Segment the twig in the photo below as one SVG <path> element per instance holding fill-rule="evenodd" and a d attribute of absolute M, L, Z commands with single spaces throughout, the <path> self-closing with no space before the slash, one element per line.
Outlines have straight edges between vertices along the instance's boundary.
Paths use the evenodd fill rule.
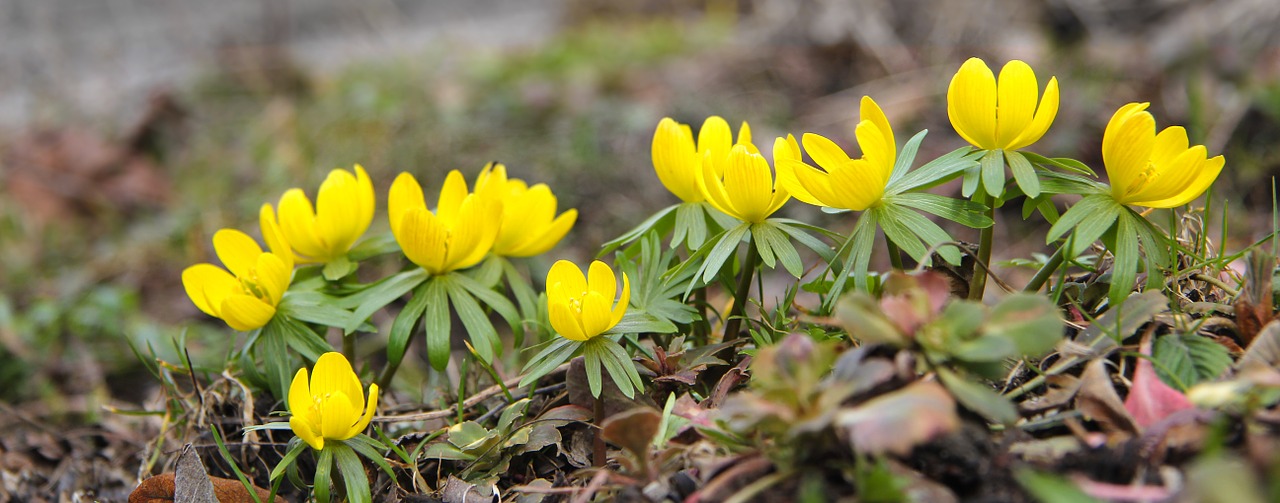
<path fill-rule="evenodd" d="M 449 409 L 399 415 L 385 416 L 377 416 L 372 420 L 379 422 L 394 422 L 423 421 L 448 418 L 456 414 L 457 408 L 449 408 Z M 462 402 L 462 409 L 469 409 L 488 399 L 503 393 L 503 389 L 517 386 L 523 376 L 517 376 L 507 380 L 500 385 L 496 384 L 478 392 Z M 568 371 L 569 363 L 561 365 L 547 374 L 548 378 Z"/>

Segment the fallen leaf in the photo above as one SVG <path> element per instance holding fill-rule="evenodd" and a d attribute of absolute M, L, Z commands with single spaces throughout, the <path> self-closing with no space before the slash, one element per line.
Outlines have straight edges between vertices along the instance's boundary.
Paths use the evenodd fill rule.
<path fill-rule="evenodd" d="M 915 446 L 955 430 L 961 425 L 956 412 L 956 404 L 950 393 L 935 381 L 917 381 L 897 391 L 874 398 L 856 407 L 845 409 L 836 414 L 835 423 L 847 437 L 852 448 L 858 453 L 874 455 L 890 452 L 906 456 Z"/>
<path fill-rule="evenodd" d="M 1081 377 L 1081 385 L 1076 398 L 1076 407 L 1087 417 L 1097 422 L 1110 439 L 1126 440 L 1138 434 L 1139 428 L 1114 389 L 1104 359 L 1093 359 L 1087 366 Z"/>
<path fill-rule="evenodd" d="M 1183 393 L 1169 386 L 1159 379 L 1149 358 L 1138 358 L 1132 384 L 1124 405 L 1136 424 L 1144 429 L 1148 428 L 1177 412 L 1195 407 Z M 1139 348 L 1140 353 L 1149 357 L 1151 353 L 1151 335 L 1149 331 L 1143 338 Z"/>

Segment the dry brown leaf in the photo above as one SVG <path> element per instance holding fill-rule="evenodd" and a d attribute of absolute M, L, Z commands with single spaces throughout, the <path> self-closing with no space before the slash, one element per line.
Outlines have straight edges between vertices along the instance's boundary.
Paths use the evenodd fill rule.
<path fill-rule="evenodd" d="M 1083 414 L 1097 422 L 1111 440 L 1127 440 L 1139 434 L 1139 428 L 1130 415 L 1114 388 L 1104 359 L 1093 359 L 1087 366 L 1081 377 L 1081 385 L 1076 398 L 1076 406 Z"/>
<path fill-rule="evenodd" d="M 167 472 L 146 479 L 131 493 L 128 499 L 128 503 L 170 503 L 175 501 L 175 473 Z M 238 480 L 234 480 L 209 476 L 209 480 L 213 485 L 215 495 L 220 503 L 254 503 L 253 499 Z M 255 490 L 258 494 L 260 500 L 267 501 L 270 493 L 266 490 L 255 486 Z M 284 499 L 278 496 L 274 499 L 278 503 L 287 503 Z"/>

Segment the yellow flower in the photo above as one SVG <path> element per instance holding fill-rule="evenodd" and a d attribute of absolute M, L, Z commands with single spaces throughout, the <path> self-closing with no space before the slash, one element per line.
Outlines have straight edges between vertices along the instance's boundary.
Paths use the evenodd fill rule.
<path fill-rule="evenodd" d="M 1120 108 L 1112 117 L 1105 130 L 1102 147 L 1104 164 L 1110 180 L 1114 199 L 1121 204 L 1160 208 L 1170 208 L 1184 205 L 1201 195 L 1218 176 L 1225 164 L 1222 155 L 1207 159 L 1207 149 L 1202 145 L 1189 146 L 1188 135 L 1183 127 L 1171 125 L 1156 135 L 1154 118 L 1146 109 L 1149 103 L 1130 103 Z"/>
<path fill-rule="evenodd" d="M 359 165 L 355 165 L 353 173 L 339 169 L 332 170 L 319 188 L 315 208 L 301 189 L 296 188 L 286 191 L 279 200 L 278 222 L 274 213 L 261 213 L 261 223 L 263 227 L 278 226 L 294 253 L 296 261 L 300 263 L 325 263 L 343 256 L 368 228 L 374 215 L 375 199 L 373 186 L 365 170 Z"/>
<path fill-rule="evenodd" d="M 683 201 L 693 203 L 705 201 L 705 196 L 699 189 L 699 180 L 705 156 L 710 151 L 720 159 L 726 157 L 734 144 L 728 123 L 720 117 L 712 116 L 707 119 L 699 130 L 696 147 L 690 127 L 664 117 L 657 126 L 652 144 L 652 158 L 658 177 L 665 187 Z M 750 127 L 744 121 L 739 130 L 737 144 L 751 145 Z"/>
<path fill-rule="evenodd" d="M 624 272 L 621 295 L 614 304 L 617 286 L 615 273 L 603 262 L 595 261 L 590 265 L 587 278 L 573 262 L 561 260 L 554 263 L 547 276 L 547 293 L 549 316 L 552 327 L 562 336 L 570 340 L 585 341 L 595 337 L 614 327 L 623 317 L 628 307 L 630 296 L 629 279 Z"/>
<path fill-rule="evenodd" d="M 296 435 L 315 449 L 323 449 L 326 440 L 346 440 L 362 432 L 373 418 L 378 401 L 379 389 L 377 384 L 370 384 L 367 404 L 360 380 L 345 357 L 341 353 L 329 352 L 322 355 L 315 364 L 313 375 L 309 381 L 306 368 L 301 368 L 296 374 L 289 389 L 287 406 L 291 415 L 289 422 L 291 428 Z"/>
<path fill-rule="evenodd" d="M 521 179 L 507 178 L 505 166 L 499 163 L 492 163 L 485 167 L 477 179 L 475 192 L 499 199 L 503 205 L 503 216 L 499 231 L 492 250 L 495 255 L 511 257 L 528 257 L 541 254 L 551 249 L 566 235 L 576 221 L 577 209 L 570 209 L 556 217 L 557 199 L 546 184 L 538 184 L 530 187 Z"/>
<path fill-rule="evenodd" d="M 990 68 L 979 58 L 969 58 L 950 81 L 947 98 L 949 118 L 957 133 L 974 146 L 986 150 L 1017 150 L 1030 145 L 1041 138 L 1053 122 L 1059 107 L 1059 91 L 1056 77 L 1051 78 L 1037 107 L 1038 84 L 1033 70 L 1024 61 L 1011 60 L 1001 70 L 998 83 Z"/>
<path fill-rule="evenodd" d="M 775 145 L 775 158 L 780 147 L 788 147 L 789 154 L 777 160 L 780 182 L 796 199 L 815 205 L 857 211 L 862 211 L 877 204 L 883 195 L 896 161 L 897 147 L 891 127 L 884 113 L 870 97 L 863 96 L 860 107 L 861 120 L 855 128 L 855 136 L 863 153 L 862 157 L 853 159 L 835 143 L 819 134 L 806 133 L 803 137 L 804 148 L 822 169 L 818 169 L 801 161 L 792 137 L 785 144 L 780 140 Z"/>
<path fill-rule="evenodd" d="M 435 213 L 427 209 L 422 189 L 414 177 L 408 173 L 401 173 L 393 183 L 388 198 L 389 220 L 393 234 L 408 258 L 432 274 L 441 274 L 475 265 L 490 251 L 496 238 L 502 214 L 501 201 L 469 193 L 466 182 L 460 172 L 453 170 L 447 176 L 441 189 Z"/>
<path fill-rule="evenodd" d="M 240 231 L 232 229 L 223 229 L 215 233 L 213 240 L 215 251 L 227 270 L 208 263 L 197 264 L 184 269 L 182 279 L 187 295 L 201 311 L 223 320 L 235 330 L 246 331 L 262 327 L 272 319 L 281 300 L 290 283 L 293 264 L 287 248 L 265 253 L 252 238 Z M 268 240 L 279 242 L 280 238 L 276 236 Z M 270 229 L 263 229 L 264 233 L 271 235 Z"/>
<path fill-rule="evenodd" d="M 725 158 L 719 158 L 709 151 L 704 160 L 703 176 L 699 181 L 699 187 L 708 203 L 721 212 L 748 223 L 760 223 L 780 208 L 790 197 L 787 190 L 775 184 L 774 176 L 767 159 L 747 145 L 734 145 Z M 775 147 L 775 158 L 781 153 Z"/>

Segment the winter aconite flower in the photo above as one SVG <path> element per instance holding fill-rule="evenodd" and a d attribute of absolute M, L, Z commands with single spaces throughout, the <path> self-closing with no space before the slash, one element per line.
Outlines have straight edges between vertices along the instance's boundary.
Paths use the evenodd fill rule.
<path fill-rule="evenodd" d="M 890 125 L 885 114 L 871 97 L 863 96 L 860 107 L 861 120 L 856 127 L 855 136 L 864 155 L 854 160 L 834 142 L 820 135 L 807 133 L 803 137 L 803 146 L 821 170 L 800 161 L 798 154 L 778 161 L 780 179 L 796 199 L 815 205 L 857 211 L 862 211 L 878 203 L 883 196 L 895 164 L 897 155 L 897 145 Z"/>
<path fill-rule="evenodd" d="M 949 118 L 957 133 L 975 147 L 986 150 L 1017 150 L 1029 146 L 1043 136 L 1055 118 L 1059 104 L 1059 91 L 1056 77 L 1051 78 L 1041 98 L 1035 72 L 1025 63 L 1016 59 L 1009 62 L 1000 70 L 999 81 L 982 59 L 971 58 L 963 64 L 950 83 L 947 96 Z"/>
<path fill-rule="evenodd" d="M 767 160 L 747 144 L 734 145 L 726 157 L 716 156 L 714 151 L 707 152 L 704 161 L 703 175 L 699 186 L 709 204 L 724 213 L 747 223 L 760 223 L 780 208 L 791 197 L 785 188 L 776 186 L 774 175 Z M 787 149 L 775 150 L 775 158 L 780 154 L 787 155 Z"/>
<path fill-rule="evenodd" d="M 277 224 L 291 247 L 297 263 L 326 263 L 344 256 L 350 248 L 366 231 L 372 220 L 375 208 L 375 194 L 370 178 L 360 165 L 355 165 L 354 173 L 339 169 L 332 170 L 319 189 L 314 207 L 302 189 L 294 188 L 285 192 L 278 202 L 278 214 L 263 213 L 263 227 Z"/>
<path fill-rule="evenodd" d="M 696 146 L 690 127 L 668 118 L 662 119 L 657 127 L 652 144 L 652 158 L 658 177 L 665 187 L 682 200 L 689 203 L 704 202 L 705 196 L 699 189 L 699 181 L 706 154 L 711 151 L 719 159 L 726 157 L 734 144 L 728 123 L 722 117 L 712 116 L 705 120 L 698 134 Z M 737 144 L 749 145 L 751 141 L 750 127 L 744 122 L 739 130 Z M 722 174 L 717 171 L 716 176 Z"/>
<path fill-rule="evenodd" d="M 537 184 L 531 187 L 521 179 L 507 178 L 505 166 L 499 163 L 491 163 L 481 172 L 476 183 L 476 192 L 492 191 L 492 195 L 503 202 L 503 215 L 499 231 L 492 250 L 495 255 L 510 257 L 528 257 L 542 254 L 554 247 L 568 232 L 576 221 L 577 209 L 570 209 L 557 216 L 557 198 L 546 184 Z"/>
<path fill-rule="evenodd" d="M 291 281 L 293 263 L 288 248 L 274 249 L 277 244 L 283 245 L 280 238 L 268 238 L 273 245 L 273 252 L 264 252 L 254 240 L 243 232 L 232 229 L 223 229 L 214 234 L 213 240 L 215 251 L 226 269 L 207 263 L 193 265 L 182 272 L 182 279 L 186 292 L 196 306 L 205 313 L 223 320 L 233 329 L 247 331 L 262 327 L 272 319 L 281 300 Z M 264 229 L 264 233 L 270 234 L 272 230 Z"/>
<path fill-rule="evenodd" d="M 1146 110 L 1148 103 L 1130 103 L 1120 108 L 1113 116 L 1105 129 L 1102 148 L 1105 168 L 1110 179 L 1112 197 L 1120 204 L 1159 208 L 1171 208 L 1186 204 L 1202 194 L 1217 177 L 1224 166 L 1224 159 L 1221 155 L 1207 159 L 1207 149 L 1202 145 L 1189 146 L 1186 130 L 1180 126 L 1168 127 L 1156 134 L 1154 117 Z"/>
<path fill-rule="evenodd" d="M 587 341 L 607 331 L 617 325 L 626 312 L 630 299 L 630 286 L 628 276 L 623 272 L 621 295 L 616 297 L 617 288 L 616 277 L 612 269 L 603 262 L 595 261 L 590 265 L 587 276 L 572 262 L 561 260 L 552 265 L 547 277 L 547 298 L 550 322 L 555 331 L 567 339 L 578 341 Z"/>
<path fill-rule="evenodd" d="M 501 202 L 478 194 L 471 194 L 461 173 L 454 169 L 447 176 L 441 190 L 435 212 L 428 210 L 421 186 L 410 173 L 401 173 L 393 183 L 388 198 L 388 210 L 391 229 L 406 256 L 413 262 L 435 275 L 469 267 L 481 261 L 490 250 L 497 236 L 502 215 Z"/>
<path fill-rule="evenodd" d="M 309 380 L 306 367 L 298 370 L 289 389 L 287 406 L 291 415 L 289 425 L 296 435 L 316 450 L 323 449 L 327 440 L 338 441 L 350 439 L 363 431 L 372 419 L 378 402 L 379 389 L 377 384 L 370 384 L 366 401 L 361 382 L 348 361 L 341 353 L 329 352 L 324 354 L 317 360 Z"/>

